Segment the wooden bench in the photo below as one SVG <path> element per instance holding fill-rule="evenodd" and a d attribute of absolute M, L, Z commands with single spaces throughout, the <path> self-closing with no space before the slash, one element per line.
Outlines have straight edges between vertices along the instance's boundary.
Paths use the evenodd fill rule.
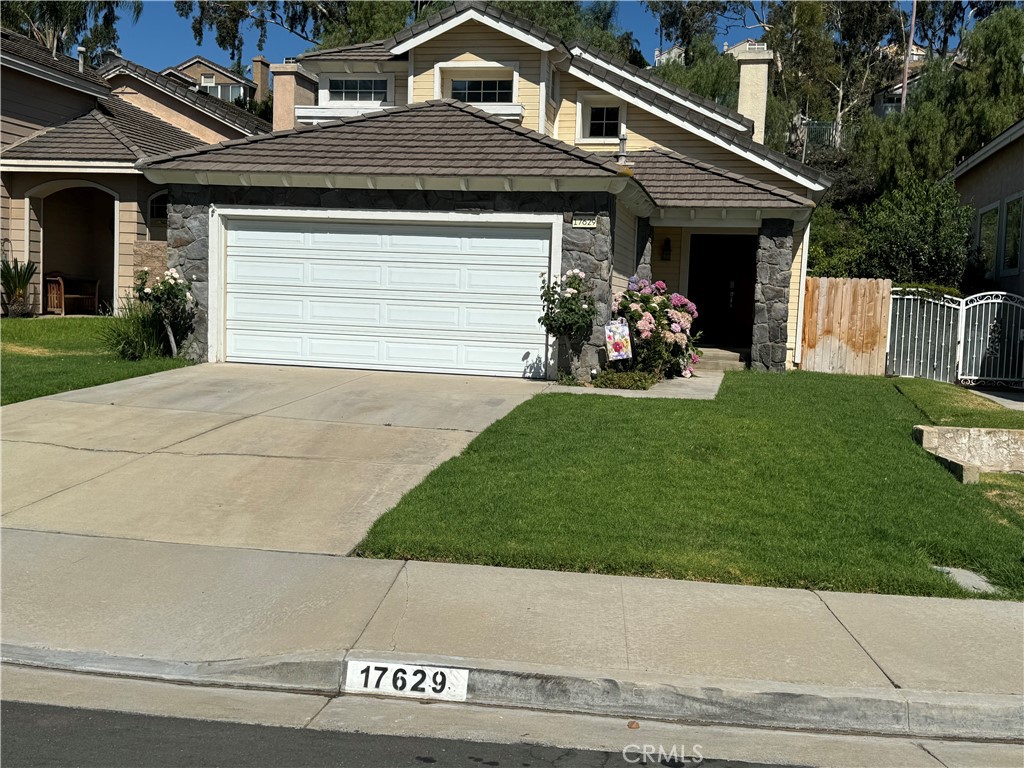
<path fill-rule="evenodd" d="M 45 276 L 46 294 L 46 312 L 64 315 L 69 314 L 97 314 L 99 306 L 99 280 L 91 278 L 80 278 L 72 277 L 59 273 L 50 273 Z"/>

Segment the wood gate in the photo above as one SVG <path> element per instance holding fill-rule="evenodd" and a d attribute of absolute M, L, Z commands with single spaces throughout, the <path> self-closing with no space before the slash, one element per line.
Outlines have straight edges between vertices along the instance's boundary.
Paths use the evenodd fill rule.
<path fill-rule="evenodd" d="M 805 370 L 866 375 L 884 375 L 886 368 L 886 337 L 889 324 L 890 298 L 892 289 L 890 280 L 809 277 L 806 282 L 800 368 Z"/>

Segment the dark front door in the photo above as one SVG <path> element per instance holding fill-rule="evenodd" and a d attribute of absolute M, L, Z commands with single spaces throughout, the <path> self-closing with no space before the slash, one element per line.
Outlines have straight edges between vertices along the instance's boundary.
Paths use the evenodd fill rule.
<path fill-rule="evenodd" d="M 693 328 L 703 333 L 700 344 L 728 348 L 741 348 L 745 351 L 750 349 L 752 338 L 757 235 L 746 235 L 693 234 L 690 241 L 688 297 L 696 305 L 699 316 Z"/>

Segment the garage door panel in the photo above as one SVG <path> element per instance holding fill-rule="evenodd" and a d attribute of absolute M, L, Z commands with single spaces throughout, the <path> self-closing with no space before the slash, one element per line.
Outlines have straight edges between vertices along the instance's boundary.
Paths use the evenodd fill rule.
<path fill-rule="evenodd" d="M 277 362 L 395 370 L 442 371 L 518 376 L 543 375 L 547 338 L 537 319 L 541 312 L 539 297 L 540 273 L 548 271 L 550 229 L 457 225 L 431 226 L 393 223 L 363 224 L 266 220 L 246 223 L 243 230 L 233 231 L 234 222 L 228 222 L 226 359 L 244 362 Z"/>
<path fill-rule="evenodd" d="M 248 256 L 229 259 L 228 280 L 232 283 L 248 283 L 258 285 L 302 285 L 306 280 L 306 271 L 304 265 L 300 262 L 291 262 L 263 257 Z"/>

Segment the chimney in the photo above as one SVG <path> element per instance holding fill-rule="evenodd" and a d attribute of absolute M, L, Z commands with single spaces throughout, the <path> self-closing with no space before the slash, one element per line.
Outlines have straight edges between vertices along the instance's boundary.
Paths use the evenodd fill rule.
<path fill-rule="evenodd" d="M 752 136 L 753 140 L 763 144 L 765 125 L 769 67 L 775 58 L 765 43 L 748 43 L 734 48 L 727 52 L 736 58 L 740 67 L 738 110 L 742 115 L 752 120 L 754 124 Z"/>
<path fill-rule="evenodd" d="M 86 48 L 83 46 L 77 46 L 78 60 L 78 69 L 80 73 L 84 73 L 85 63 L 85 58 Z"/>
<path fill-rule="evenodd" d="M 254 96 L 254 100 L 261 101 L 267 97 L 270 91 L 270 65 L 268 60 L 261 55 L 252 58 L 252 78 L 256 85 L 256 90 Z"/>
<path fill-rule="evenodd" d="M 295 108 L 301 106 L 312 106 L 316 105 L 317 80 L 293 61 L 269 66 L 274 78 L 273 131 L 290 130 L 296 126 Z"/>

